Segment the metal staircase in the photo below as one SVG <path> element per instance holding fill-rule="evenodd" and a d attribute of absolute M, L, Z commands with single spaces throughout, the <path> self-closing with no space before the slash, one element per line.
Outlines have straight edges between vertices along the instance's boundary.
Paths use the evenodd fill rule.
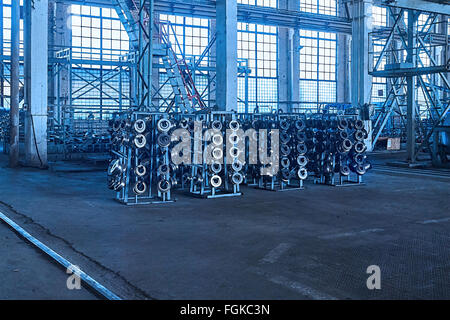
<path fill-rule="evenodd" d="M 150 20 L 154 20 L 154 28 L 155 32 L 152 47 L 153 57 L 160 58 L 169 79 L 169 82 L 173 91 L 173 99 L 169 106 L 165 111 L 169 113 L 174 107 L 177 108 L 182 112 L 192 113 L 196 108 L 201 109 L 205 109 L 206 105 L 197 89 L 192 75 L 192 71 L 187 63 L 181 47 L 178 42 L 174 28 L 169 22 L 165 22 L 154 19 L 148 19 L 148 4 L 141 7 L 141 0 L 116 0 L 116 9 L 127 31 L 132 35 L 131 39 L 138 39 L 135 43 L 135 47 L 138 48 L 139 36 L 138 28 L 140 13 L 144 12 L 146 15 L 146 24 Z"/>

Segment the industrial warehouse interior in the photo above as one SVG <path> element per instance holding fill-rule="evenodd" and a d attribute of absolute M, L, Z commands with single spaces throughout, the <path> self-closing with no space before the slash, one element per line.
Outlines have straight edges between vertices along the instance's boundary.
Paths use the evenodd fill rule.
<path fill-rule="evenodd" d="M 160 300 L 191 301 L 176 306 L 175 315 L 210 317 L 244 315 L 275 315 L 270 301 L 329 300 L 450 300 L 450 42 L 450 2 L 446 0 L 0 0 L 0 300 Z M 209 308 L 206 301 L 236 301 Z M 241 300 L 265 301 L 251 304 L 235 303 Z"/>

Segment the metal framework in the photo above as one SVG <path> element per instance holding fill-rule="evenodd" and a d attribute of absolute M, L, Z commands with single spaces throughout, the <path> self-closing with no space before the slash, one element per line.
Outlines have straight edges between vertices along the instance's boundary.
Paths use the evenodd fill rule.
<path fill-rule="evenodd" d="M 376 29 L 370 36 L 372 49 L 369 55 L 369 61 L 373 61 L 369 71 L 372 76 L 388 78 L 388 92 L 386 100 L 376 112 L 374 118 L 373 147 L 389 122 L 392 121 L 393 115 L 398 115 L 401 122 L 406 132 L 407 142 L 408 160 L 413 163 L 425 147 L 431 152 L 430 140 L 436 127 L 442 124 L 450 107 L 450 101 L 448 97 L 450 86 L 447 75 L 450 70 L 449 42 L 447 20 L 442 20 L 440 14 L 400 8 L 388 7 L 389 21 L 389 27 Z"/>

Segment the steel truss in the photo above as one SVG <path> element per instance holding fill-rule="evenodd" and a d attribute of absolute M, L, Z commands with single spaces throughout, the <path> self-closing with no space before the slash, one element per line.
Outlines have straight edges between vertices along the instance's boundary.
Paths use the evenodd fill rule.
<path fill-rule="evenodd" d="M 412 162 L 416 161 L 418 154 L 426 149 L 431 152 L 430 140 L 436 127 L 442 124 L 450 107 L 450 84 L 447 77 L 450 68 L 449 41 L 447 23 L 438 13 L 426 13 L 409 9 L 387 7 L 389 19 L 389 28 L 379 28 L 370 34 L 370 45 L 372 49 L 369 53 L 369 61 L 374 62 L 369 68 L 369 74 L 376 77 L 382 77 L 388 79 L 387 86 L 388 93 L 385 101 L 381 107 L 375 110 L 373 121 L 373 148 L 377 142 L 379 137 L 389 129 L 388 125 L 394 122 L 394 116 L 398 117 L 407 136 L 408 148 L 408 160 Z M 419 17 L 426 17 L 424 21 L 419 23 Z M 417 101 L 420 94 L 424 101 Z"/>

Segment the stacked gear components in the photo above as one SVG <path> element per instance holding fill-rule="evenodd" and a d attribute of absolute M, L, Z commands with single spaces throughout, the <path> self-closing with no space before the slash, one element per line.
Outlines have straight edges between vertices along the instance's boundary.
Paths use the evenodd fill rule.
<path fill-rule="evenodd" d="M 309 169 L 314 173 L 315 183 L 326 184 L 336 186 L 340 186 L 352 184 L 361 184 L 363 175 L 371 168 L 371 163 L 367 160 L 365 140 L 368 134 L 364 126 L 364 122 L 360 120 L 342 116 L 332 119 L 312 119 L 307 121 L 307 145 L 310 149 L 306 156 L 310 159 Z"/>
<path fill-rule="evenodd" d="M 238 196 L 242 195 L 240 188 L 245 178 L 243 169 L 244 161 L 240 155 L 246 151 L 239 147 L 239 143 L 241 138 L 238 133 L 241 128 L 241 123 L 235 118 L 233 113 L 213 112 L 200 118 L 196 117 L 196 129 L 193 140 L 194 160 L 192 165 L 191 174 L 188 178 L 190 182 L 189 193 L 196 196 L 207 198 Z"/>
<path fill-rule="evenodd" d="M 117 200 L 126 204 L 141 204 L 173 201 L 172 193 L 174 189 L 183 190 L 189 195 L 205 198 L 240 196 L 242 185 L 273 191 L 300 190 L 309 177 L 314 177 L 313 182 L 337 186 L 361 184 L 363 176 L 371 166 L 367 158 L 365 140 L 368 135 L 363 121 L 346 115 L 281 114 L 239 114 L 231 112 L 213 112 L 193 114 L 168 113 L 132 112 L 122 114 L 110 121 L 110 132 L 112 137 L 111 160 L 108 170 L 108 187 L 117 192 Z"/>
<path fill-rule="evenodd" d="M 273 171 L 266 175 L 259 174 L 258 188 L 267 190 L 276 191 L 294 190 L 303 189 L 303 182 L 308 176 L 308 172 L 306 167 L 308 160 L 306 156 L 307 148 L 305 142 L 305 122 L 303 118 L 298 115 L 296 116 L 280 114 L 267 121 L 259 120 L 256 124 L 256 128 L 259 129 L 263 128 L 268 130 L 268 135 L 270 139 L 267 140 L 270 146 L 269 150 L 276 148 L 280 151 L 269 164 Z M 273 146 L 272 136 L 277 133 L 278 146 Z M 261 150 L 264 154 L 266 150 Z"/>
<path fill-rule="evenodd" d="M 108 187 L 117 192 L 116 200 L 125 204 L 142 204 L 168 202 L 172 201 L 171 196 L 171 189 L 179 181 L 173 177 L 177 174 L 178 167 L 170 163 L 169 149 L 171 142 L 170 131 L 174 126 L 165 114 L 137 112 L 129 114 L 124 114 L 110 121 L 112 141 L 111 153 L 112 157 L 108 169 Z"/>

